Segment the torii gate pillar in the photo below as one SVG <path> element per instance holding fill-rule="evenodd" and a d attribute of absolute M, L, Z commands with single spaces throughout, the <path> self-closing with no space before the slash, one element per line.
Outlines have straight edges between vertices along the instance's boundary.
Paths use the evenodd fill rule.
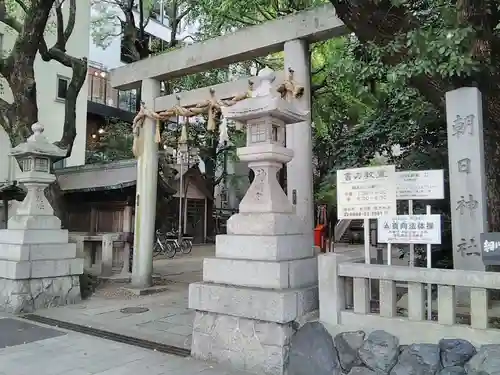
<path fill-rule="evenodd" d="M 311 83 L 310 60 L 309 43 L 305 40 L 296 39 L 284 43 L 284 55 L 285 71 L 291 68 L 294 72 L 294 80 L 304 87 L 304 95 L 299 99 L 297 104 L 300 110 L 308 113 L 307 120 L 303 122 L 287 125 L 286 132 L 286 141 L 287 147 L 293 149 L 294 153 L 294 157 L 287 165 L 287 194 L 290 200 L 294 205 L 296 214 L 304 221 L 304 226 L 305 233 L 311 233 L 311 247 L 312 245 L 312 234 L 314 223 L 313 194 L 313 174 L 311 116 Z"/>

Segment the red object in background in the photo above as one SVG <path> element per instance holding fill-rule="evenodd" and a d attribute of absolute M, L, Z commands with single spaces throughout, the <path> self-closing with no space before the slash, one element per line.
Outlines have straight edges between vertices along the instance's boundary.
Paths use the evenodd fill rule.
<path fill-rule="evenodd" d="M 324 241 L 326 225 L 324 224 L 319 224 L 315 227 L 314 232 L 314 245 L 318 247 L 323 247 L 323 241 Z"/>

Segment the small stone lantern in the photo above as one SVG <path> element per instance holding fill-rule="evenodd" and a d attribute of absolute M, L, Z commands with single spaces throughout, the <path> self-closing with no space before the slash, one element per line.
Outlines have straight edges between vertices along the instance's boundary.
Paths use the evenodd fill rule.
<path fill-rule="evenodd" d="M 49 142 L 43 133 L 44 127 L 39 123 L 34 123 L 31 128 L 34 133 L 29 137 L 25 143 L 20 144 L 11 150 L 11 154 L 18 162 L 22 171 L 16 179 L 27 188 L 27 195 L 19 207 L 17 213 L 19 215 L 53 215 L 53 211 L 45 196 L 44 189 L 57 178 L 51 172 L 51 168 L 52 162 L 66 156 L 66 151 Z"/>
<path fill-rule="evenodd" d="M 56 177 L 51 173 L 50 168 L 53 161 L 65 157 L 67 152 L 49 142 L 43 134 L 44 127 L 36 122 L 32 127 L 33 133 L 26 141 L 12 149 L 10 154 L 17 160 L 22 170 L 15 177 L 27 191 L 24 199 L 8 222 L 8 229 L 0 230 L 0 250 L 4 267 L 0 267 L 0 310 L 16 313 L 27 313 L 43 308 L 80 302 L 79 276 L 83 273 L 83 257 L 77 257 L 76 243 L 69 243 L 69 231 L 61 228 L 61 220 L 54 215 L 53 210 L 44 193 L 45 189 Z"/>

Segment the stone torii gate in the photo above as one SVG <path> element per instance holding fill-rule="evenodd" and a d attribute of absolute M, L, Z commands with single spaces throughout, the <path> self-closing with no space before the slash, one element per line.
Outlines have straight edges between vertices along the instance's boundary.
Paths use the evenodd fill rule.
<path fill-rule="evenodd" d="M 299 101 L 300 109 L 310 114 L 311 109 L 310 80 L 310 43 L 325 40 L 348 33 L 345 25 L 335 14 L 335 9 L 329 4 L 258 25 L 146 59 L 116 69 L 111 72 L 111 85 L 115 88 L 125 90 L 141 86 L 141 98 L 147 108 L 158 112 L 167 110 L 178 104 L 183 107 L 189 107 L 209 99 L 211 94 L 207 87 L 180 94 L 180 104 L 175 95 L 160 96 L 160 83 L 184 75 L 197 73 L 277 52 L 284 51 L 284 68 L 294 70 L 294 80 L 304 87 L 304 94 Z M 145 118 L 141 131 L 143 135 L 141 153 L 138 159 L 138 168 L 135 225 L 135 264 L 132 279 L 132 286 L 142 288 L 152 286 L 152 246 L 154 239 L 154 233 L 158 152 L 156 122 L 153 115 Z M 311 232 L 311 247 L 312 245 L 312 230 L 314 222 L 313 197 L 311 118 L 309 114 L 305 122 L 287 126 L 286 137 L 286 144 L 294 151 L 295 157 L 287 166 L 287 196 L 293 201 L 297 215 L 304 220 L 306 230 Z M 237 93 L 246 92 L 248 85 L 248 78 L 233 82 L 213 86 L 216 99 L 231 99 Z"/>

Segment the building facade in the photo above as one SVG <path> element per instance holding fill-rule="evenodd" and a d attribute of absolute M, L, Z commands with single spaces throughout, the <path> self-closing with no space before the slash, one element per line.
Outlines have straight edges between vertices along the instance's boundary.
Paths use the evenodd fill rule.
<path fill-rule="evenodd" d="M 100 134 L 105 132 L 106 125 L 111 119 L 131 123 L 139 105 L 136 90 L 121 91 L 112 88 L 108 76 L 110 70 L 124 65 L 133 62 L 123 43 L 122 27 L 125 17 L 122 9 L 112 1 L 96 1 L 91 8 L 91 36 L 89 40 L 88 98 L 87 125 L 87 136 L 88 142 L 99 139 Z M 159 48 L 168 43 L 172 35 L 169 21 L 164 8 L 164 0 L 159 0 L 157 4 L 157 8 L 152 10 L 149 18 L 145 24 L 144 30 L 151 49 Z M 177 37 L 183 38 L 192 32 L 194 26 L 182 23 L 178 26 Z M 132 10 L 137 30 L 140 30 L 140 16 L 138 10 Z"/>

